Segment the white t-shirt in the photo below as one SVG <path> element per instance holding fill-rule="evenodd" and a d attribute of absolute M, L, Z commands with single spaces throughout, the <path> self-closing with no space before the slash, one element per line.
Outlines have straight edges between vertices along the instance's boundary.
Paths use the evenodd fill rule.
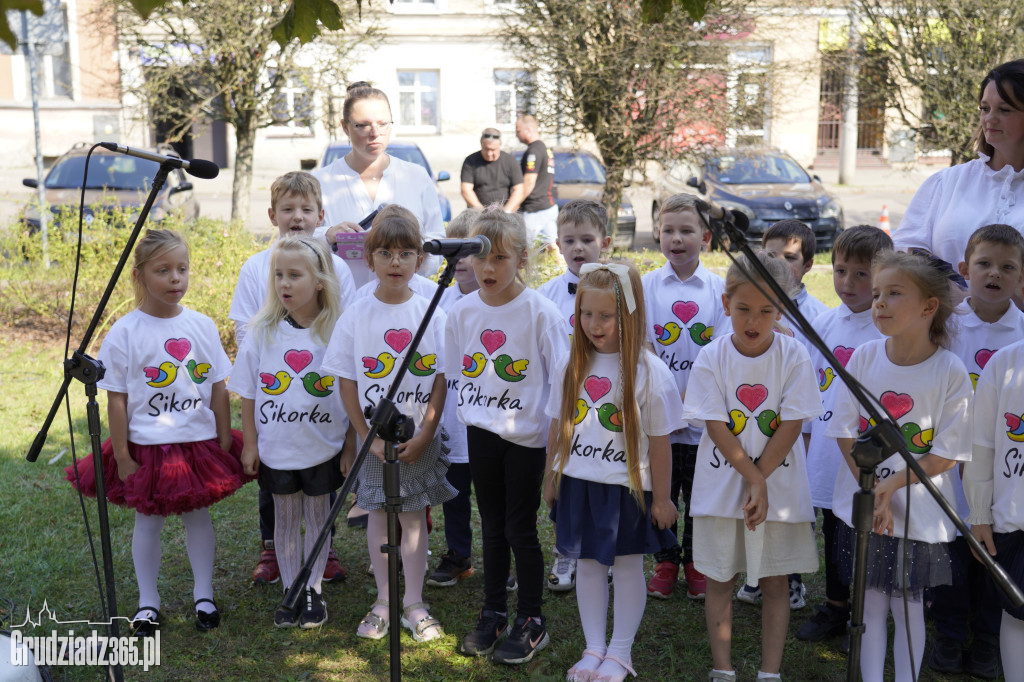
<path fill-rule="evenodd" d="M 971 523 L 991 523 L 994 531 L 1002 533 L 1024 530 L 1024 458 L 1024 392 L 1024 340 L 1003 348 L 993 355 L 980 375 L 974 397 L 973 432 L 974 445 L 994 450 L 994 459 L 985 463 L 981 459 L 966 463 L 964 484 L 971 511 L 967 521 Z"/>
<path fill-rule="evenodd" d="M 925 361 L 913 366 L 898 366 L 889 360 L 885 350 L 886 338 L 861 344 L 852 355 L 847 368 L 869 393 L 877 397 L 896 419 L 912 454 L 919 458 L 926 453 L 957 461 L 968 461 L 971 455 L 970 401 L 971 383 L 963 364 L 953 353 L 941 348 Z M 903 527 L 908 494 L 906 487 L 899 489 L 892 497 L 895 536 L 932 543 L 953 541 L 956 528 L 920 484 L 911 485 L 911 516 L 908 530 Z M 834 438 L 855 438 L 868 427 L 867 418 L 845 385 L 840 385 L 835 400 L 834 413 L 825 434 Z M 845 461 L 838 469 L 833 499 L 833 510 L 836 516 L 852 527 L 852 498 L 860 487 Z M 905 462 L 898 452 L 875 467 L 879 482 L 905 469 Z M 951 474 L 947 471 L 930 479 L 952 504 L 954 497 Z"/>
<path fill-rule="evenodd" d="M 105 366 L 105 376 L 96 384 L 99 389 L 127 394 L 128 441 L 140 445 L 158 445 L 209 440 L 217 436 L 215 417 L 210 407 L 213 384 L 226 379 L 231 371 L 231 363 L 223 349 L 215 322 L 203 314 L 185 308 L 173 318 L 155 317 L 136 309 L 115 322 L 104 339 L 97 358 Z"/>
<path fill-rule="evenodd" d="M 649 337 L 655 352 L 673 373 L 680 396 L 685 394 L 694 361 L 700 352 L 711 341 L 712 332 L 720 335 L 732 333 L 731 322 L 724 312 L 722 301 L 725 283 L 723 278 L 710 272 L 701 263 L 686 282 L 679 279 L 670 264 L 666 263 L 663 267 L 642 276 Z M 697 444 L 700 440 L 701 432 L 691 426 L 671 435 L 671 443 Z"/>
<path fill-rule="evenodd" d="M 840 466 L 847 466 L 835 439 L 826 435 L 826 429 L 834 413 L 834 405 L 838 387 L 842 382 L 831 365 L 817 349 L 810 349 L 810 357 L 824 412 L 815 419 L 809 421 L 811 438 L 808 447 L 807 464 L 812 504 L 816 507 L 831 509 L 837 472 Z M 838 307 L 827 311 L 814 322 L 819 334 L 836 357 L 845 367 L 855 349 L 866 342 L 884 338 L 872 321 L 871 309 L 854 314 L 844 303 Z"/>
<path fill-rule="evenodd" d="M 410 357 L 407 352 L 429 304 L 428 300 L 413 294 L 409 300 L 398 304 L 384 303 L 372 295 L 358 299 L 338 320 L 322 362 L 321 371 L 357 382 L 361 408 L 374 407 L 380 399 L 385 397 L 395 378 L 402 363 L 412 361 L 393 402 L 399 412 L 413 419 L 417 433 L 421 429 L 435 376 L 444 373 L 444 332 L 446 316 L 442 309 L 435 311 L 414 355 Z"/>
<path fill-rule="evenodd" d="M 319 374 L 325 349 L 308 329 L 296 329 L 283 320 L 275 330 L 274 339 L 269 342 L 261 340 L 259 334 L 249 334 L 240 348 L 229 388 L 241 397 L 254 400 L 260 461 L 277 470 L 302 470 L 329 460 L 342 449 L 349 422 L 343 406 L 335 376 Z"/>
<path fill-rule="evenodd" d="M 233 296 L 228 318 L 235 321 L 235 334 L 236 342 L 240 346 L 245 336 L 247 323 L 255 316 L 265 303 L 267 297 L 270 274 L 270 259 L 273 246 L 248 258 L 242 266 Z M 340 289 L 342 308 L 347 307 L 354 298 L 356 290 L 351 272 L 344 260 L 335 255 L 332 260 Z"/>
<path fill-rule="evenodd" d="M 478 291 L 467 295 L 453 307 L 448 317 L 445 346 L 450 375 L 458 378 L 458 416 L 464 424 L 489 431 L 508 441 L 527 447 L 542 447 L 546 444 L 549 422 L 545 414 L 552 374 L 564 361 L 568 351 L 565 323 L 556 307 L 533 289 L 526 288 L 510 302 L 500 306 L 491 306 L 481 300 Z M 461 367 L 461 377 L 455 370 Z"/>
<path fill-rule="evenodd" d="M 562 469 L 563 474 L 579 479 L 614 485 L 629 486 L 625 434 L 621 409 L 623 403 L 619 381 L 621 373 L 619 353 L 592 353 L 590 370 L 581 387 L 577 401 L 577 414 L 582 413 L 581 420 L 576 424 L 568 460 Z M 682 426 L 682 404 L 668 369 L 650 351 L 641 355 L 635 381 L 635 397 L 642 427 L 638 452 L 642 489 L 649 492 L 652 488 L 649 455 L 649 437 L 667 435 Z M 556 371 L 546 412 L 551 419 L 560 420 L 562 387 L 566 366 Z"/>
<path fill-rule="evenodd" d="M 409 287 L 413 292 L 421 297 L 431 300 L 437 288 L 437 283 L 419 274 L 414 274 L 409 283 Z M 357 300 L 371 296 L 376 290 L 379 284 L 379 279 L 371 272 L 369 281 L 357 289 L 355 293 L 354 299 Z"/>
<path fill-rule="evenodd" d="M 468 464 L 468 445 L 465 425 L 459 420 L 457 412 L 458 395 L 457 390 L 458 383 L 457 372 L 452 372 L 445 376 L 448 390 L 445 406 L 442 416 L 441 424 L 450 437 L 445 444 L 450 450 L 447 457 L 452 464 Z M 447 313 L 451 310 L 453 306 L 467 295 L 462 292 L 457 282 L 445 290 L 439 302 L 439 307 Z"/>
<path fill-rule="evenodd" d="M 958 333 L 953 336 L 950 350 L 962 361 L 967 369 L 972 382 L 972 387 L 977 384 L 981 372 L 995 352 L 1024 338 L 1024 314 L 1011 302 L 1006 312 L 995 324 L 982 321 L 971 308 L 968 299 L 958 305 L 954 317 L 959 323 Z M 962 518 L 967 518 L 970 510 L 964 491 L 959 469 L 955 468 L 950 472 L 953 479 L 957 510 Z"/>
<path fill-rule="evenodd" d="M 422 167 L 416 164 L 391 156 L 378 185 L 375 199 L 371 199 L 362 180 L 356 172 L 349 167 L 343 156 L 327 166 L 311 172 L 321 183 L 324 212 L 322 227 L 317 230 L 316 235 L 323 235 L 332 226 L 344 221 L 357 223 L 383 204 L 396 204 L 412 211 L 419 223 L 421 234 L 424 240 L 445 238 L 445 232 L 437 191 L 433 181 Z M 428 256 L 420 269 L 420 273 L 431 273 L 437 270 L 441 261 L 440 256 Z"/>
<path fill-rule="evenodd" d="M 895 249 L 923 248 L 956 267 L 963 258 L 967 242 L 971 234 L 980 227 L 991 224 L 1009 224 L 1021 229 L 1024 225 L 1024 170 L 1016 172 L 1010 164 L 995 172 L 988 166 L 989 156 L 979 153 L 979 158 L 941 170 L 924 181 L 912 199 L 898 226 L 892 233 Z"/>
<path fill-rule="evenodd" d="M 696 357 L 684 402 L 684 419 L 701 429 L 708 420 L 730 423 L 745 452 L 754 462 L 758 459 L 781 421 L 801 421 L 818 416 L 822 411 L 806 349 L 794 338 L 776 333 L 770 347 L 758 357 L 746 357 L 736 350 L 731 333 L 717 337 Z M 719 452 L 709 435 L 704 432 L 699 443 L 694 477 L 691 515 L 741 519 L 746 487 L 744 479 Z M 814 521 L 814 513 L 811 505 L 802 438 L 798 437 L 784 461 L 767 479 L 769 509 L 767 520 L 790 523 Z"/>
<path fill-rule="evenodd" d="M 570 336 L 573 332 L 576 294 L 569 294 L 569 284 L 577 285 L 580 278 L 569 270 L 562 274 L 549 280 L 537 288 L 538 293 L 552 301 L 561 312 L 566 322 Z"/>

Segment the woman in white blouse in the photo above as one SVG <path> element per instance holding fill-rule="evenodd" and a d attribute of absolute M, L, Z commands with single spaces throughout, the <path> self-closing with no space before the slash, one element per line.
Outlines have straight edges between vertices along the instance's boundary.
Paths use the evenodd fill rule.
<path fill-rule="evenodd" d="M 1024 232 L 1024 58 L 997 66 L 982 80 L 979 93 L 980 120 L 975 139 L 978 158 L 940 171 L 924 182 L 915 195 L 892 237 L 897 250 L 922 251 L 949 264 L 955 274 L 957 265 L 963 258 L 967 239 L 977 228 L 994 223 L 1008 224 Z"/>

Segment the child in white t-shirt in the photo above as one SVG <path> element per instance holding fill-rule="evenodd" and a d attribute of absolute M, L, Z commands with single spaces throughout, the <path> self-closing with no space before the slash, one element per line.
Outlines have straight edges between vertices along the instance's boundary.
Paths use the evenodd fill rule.
<path fill-rule="evenodd" d="M 318 370 L 341 307 L 330 253 L 322 241 L 306 237 L 283 237 L 273 248 L 270 261 L 272 286 L 239 351 L 231 388 L 240 396 L 243 430 L 246 440 L 242 458 L 249 473 L 259 473 L 260 487 L 274 497 L 274 547 L 285 590 L 297 576 L 303 560 L 311 557 L 317 535 L 329 517 L 331 495 L 345 480 L 340 467 L 350 423 L 341 403 L 334 376 L 321 375 Z M 321 586 L 329 549 L 326 543 L 315 557 L 306 583 L 301 615 L 280 607 L 274 614 L 275 627 L 316 628 L 328 620 Z M 301 527 L 304 520 L 305 534 L 303 542 Z"/>
<path fill-rule="evenodd" d="M 949 349 L 964 363 L 974 385 L 989 359 L 995 352 L 1024 338 L 1024 315 L 1012 302 L 1012 297 L 1019 296 L 1023 284 L 1024 238 L 1015 227 L 995 224 L 979 228 L 968 238 L 964 258 L 957 268 L 968 284 L 968 297 L 957 306 L 958 330 Z M 1000 620 L 1000 603 L 983 566 L 973 558 L 965 540 L 958 536 L 950 545 L 953 583 L 933 588 L 931 615 L 936 632 L 927 662 L 931 667 L 945 671 L 958 667 L 979 677 L 993 677 L 998 673 Z M 957 496 L 957 509 L 963 519 L 969 514 L 958 468 L 950 470 Z M 965 656 L 964 651 L 971 633 L 973 638 Z"/>
<path fill-rule="evenodd" d="M 161 602 L 157 587 L 161 556 L 161 532 L 167 515 L 181 515 L 194 582 L 195 627 L 202 632 L 218 627 L 221 617 L 213 598 L 214 534 L 208 506 L 236 491 L 247 480 L 240 461 L 242 435 L 231 430 L 226 379 L 232 368 L 212 319 L 179 305 L 189 284 L 189 252 L 180 234 L 167 230 L 148 230 L 135 246 L 132 282 L 137 308 L 115 322 L 102 343 L 98 357 L 107 371 L 97 385 L 108 392 L 109 439 L 102 444 L 105 494 L 110 502 L 136 509 L 132 551 L 139 592 L 139 608 L 132 622 L 132 636 L 151 636 L 159 626 Z M 66 478 L 87 495 L 97 494 L 92 455 L 66 468 Z"/>
<path fill-rule="evenodd" d="M 874 322 L 886 339 L 867 342 L 856 349 L 846 368 L 894 417 L 909 450 L 942 494 L 951 502 L 955 501 L 950 469 L 970 458 L 970 380 L 961 360 L 942 346 L 948 343 L 947 323 L 954 308 L 946 275 L 920 256 L 897 252 L 879 254 L 874 263 L 872 283 Z M 925 646 L 923 589 L 950 582 L 949 544 L 955 537 L 955 527 L 911 472 L 909 489 L 903 457 L 897 452 L 876 467 L 874 530 L 869 539 L 867 586 L 864 607 L 865 630 L 860 661 L 862 677 L 868 682 L 882 681 L 888 639 L 887 622 L 890 610 L 895 624 L 894 650 L 896 681 L 913 680 L 919 670 Z M 853 495 L 858 491 L 858 470 L 850 452 L 856 438 L 871 426 L 865 413 L 845 385 L 839 387 L 826 435 L 835 437 L 848 465 L 838 470 L 833 500 L 834 514 L 843 522 L 836 530 L 836 550 L 842 578 L 851 582 L 856 535 L 851 525 Z M 906 644 L 909 631 L 915 660 L 911 660 Z M 904 526 L 907 504 L 912 508 L 909 525 Z M 904 590 L 910 599 L 904 603 Z"/>
<path fill-rule="evenodd" d="M 588 199 L 575 199 L 565 204 L 558 212 L 556 243 L 566 263 L 567 271 L 538 287 L 537 291 L 555 304 L 562 313 L 571 335 L 573 327 L 576 299 L 576 289 L 579 279 L 580 268 L 586 263 L 596 263 L 611 244 L 611 237 L 606 234 L 607 212 L 599 202 Z M 567 591 L 574 588 L 576 573 L 576 563 L 574 559 L 560 555 L 556 548 L 554 564 L 548 574 L 547 587 L 553 591 Z"/>
<path fill-rule="evenodd" d="M 465 426 L 458 418 L 457 411 L 458 395 L 454 388 L 457 384 L 456 371 L 450 371 L 446 380 L 448 392 L 441 422 L 443 428 L 442 445 L 447 451 L 449 466 L 446 476 L 447 480 L 457 491 L 457 496 L 443 504 L 444 528 L 447 551 L 426 581 L 427 586 L 442 587 L 454 586 L 457 582 L 474 574 L 475 570 L 472 564 L 471 491 L 471 479 Z M 438 306 L 447 313 L 459 301 L 479 288 L 472 266 L 472 257 L 464 257 L 457 262 L 454 272 L 454 283 L 445 290 Z M 467 208 L 447 224 L 446 233 L 448 238 L 463 239 L 468 237 L 470 227 L 483 209 Z"/>
<path fill-rule="evenodd" d="M 842 579 L 833 553 L 837 520 L 831 508 L 837 471 L 843 463 L 843 458 L 834 438 L 824 435 L 833 414 L 835 397 L 842 382 L 831 362 L 814 347 L 808 348 L 824 411 L 821 416 L 805 424 L 805 439 L 812 506 L 821 510 L 824 545 L 825 585 L 825 602 L 815 607 L 815 614 L 799 627 L 796 634 L 800 640 L 819 641 L 846 633 L 850 612 L 850 587 Z M 848 228 L 837 236 L 832 251 L 834 289 L 841 302 L 839 306 L 820 315 L 814 323 L 816 330 L 837 360 L 845 367 L 854 350 L 865 342 L 883 338 L 873 322 L 871 314 L 872 294 L 871 264 L 878 253 L 892 250 L 892 239 L 876 226 L 859 225 Z"/>
<path fill-rule="evenodd" d="M 697 356 L 684 401 L 684 418 L 705 427 L 698 449 L 693 491 L 694 557 L 696 568 L 708 578 L 706 617 L 714 665 L 711 680 L 736 680 L 731 661 L 732 590 L 738 573 L 745 570 L 747 584 L 759 584 L 762 594 L 762 649 L 759 679 L 778 679 L 790 614 L 788 573 L 816 571 L 818 563 L 801 431 L 804 420 L 818 416 L 822 410 L 806 349 L 792 337 L 773 331 L 782 314 L 777 306 L 758 289 L 766 287 L 747 258 L 741 258 L 728 270 L 722 302 L 732 323 L 733 334 L 716 338 Z M 789 289 L 789 272 L 782 261 L 762 252 L 758 257 L 775 280 Z"/>
<path fill-rule="evenodd" d="M 408 285 L 424 258 L 418 221 L 409 210 L 394 204 L 387 206 L 375 217 L 365 242 L 366 263 L 379 282 L 372 295 L 357 300 L 339 319 L 322 364 L 322 371 L 338 375 L 343 403 L 362 444 L 371 430 L 364 409 L 372 409 L 386 396 L 403 364 L 409 367 L 393 400 L 395 407 L 415 424 L 415 434 L 406 442 L 397 444 L 402 502 L 399 520 L 402 529 L 401 546 L 405 587 L 402 623 L 418 643 L 443 637 L 440 621 L 430 615 L 422 597 L 427 555 L 427 505 L 438 505 L 456 495 L 445 478 L 449 460 L 442 454 L 438 427 L 445 400 L 444 312 L 436 309 L 416 351 L 410 356 L 408 349 L 431 301 L 415 294 Z M 359 637 L 379 640 L 389 632 L 389 578 L 386 555 L 381 549 L 387 542 L 384 482 L 385 442 L 377 437 L 358 475 L 357 505 L 368 511 L 367 544 L 377 590 L 377 600 L 356 631 Z M 343 462 L 343 471 L 348 474 L 354 454 Z"/>
<path fill-rule="evenodd" d="M 449 314 L 446 330 L 447 367 L 462 368 L 458 386 L 458 416 L 466 424 L 472 477 L 481 521 L 485 582 L 484 604 L 474 630 L 464 638 L 460 651 L 470 655 L 487 655 L 494 651 L 494 661 L 512 664 L 526 663 L 549 642 L 542 606 L 544 559 L 537 532 L 537 517 L 545 465 L 548 418 L 544 415 L 552 373 L 563 361 L 568 347 L 565 323 L 555 305 L 524 284 L 521 273 L 528 263 L 528 244 L 525 226 L 520 215 L 504 213 L 499 207 L 489 207 L 475 220 L 470 236 L 484 235 L 493 246 L 486 258 L 473 257 L 472 263 L 480 288 L 457 303 Z M 518 613 L 508 638 L 499 645 L 499 640 L 509 631 L 506 586 L 512 551 L 515 555 L 518 581 Z"/>
<path fill-rule="evenodd" d="M 632 670 L 631 647 L 644 612 L 646 597 L 643 555 L 659 549 L 678 513 L 669 498 L 670 445 L 668 435 L 680 426 L 682 405 L 668 369 L 646 347 L 645 313 L 640 277 L 633 266 L 584 264 L 580 273 L 572 348 L 562 378 L 554 381 L 546 412 L 551 417 L 544 497 L 555 521 L 558 553 L 577 561 L 577 599 L 586 646 L 580 660 L 568 670 L 567 680 L 623 680 Z M 614 565 L 614 629 L 609 643 L 607 636 L 609 589 L 607 570 Z"/>
<path fill-rule="evenodd" d="M 700 261 L 700 252 L 711 244 L 711 232 L 695 195 L 682 193 L 672 196 L 661 206 L 658 218 L 661 250 L 667 261 L 664 266 L 643 276 L 649 338 L 656 353 L 672 372 L 680 397 L 685 397 L 694 361 L 712 339 L 712 333 L 724 333 L 729 326 L 722 307 L 723 279 L 705 268 Z M 701 429 L 686 425 L 670 436 L 672 447 L 671 500 L 683 513 L 682 537 L 669 543 L 655 554 L 655 571 L 648 583 L 648 595 L 665 600 L 672 595 L 681 566 L 687 583 L 687 597 L 697 600 L 705 599 L 706 579 L 694 565 L 693 542 L 692 494 L 698 443 L 701 438 Z M 677 526 L 672 526 L 673 539 L 678 537 Z"/>
<path fill-rule="evenodd" d="M 289 235 L 311 237 L 324 216 L 320 183 L 314 176 L 306 172 L 294 171 L 285 174 L 276 179 L 271 187 L 271 205 L 268 211 L 269 220 L 278 230 L 279 239 Z M 235 340 L 240 349 L 251 319 L 260 311 L 267 298 L 272 246 L 248 258 L 241 268 L 231 303 L 229 317 L 235 324 Z M 258 497 L 259 518 L 262 548 L 260 557 L 251 577 L 254 584 L 277 583 L 280 573 L 273 544 L 274 526 L 274 508 L 272 495 L 261 488 Z M 335 256 L 331 258 L 340 291 L 339 311 L 351 303 L 357 291 L 349 268 L 342 258 Z M 323 579 L 329 582 L 341 581 L 346 578 L 346 573 L 331 548 Z"/>

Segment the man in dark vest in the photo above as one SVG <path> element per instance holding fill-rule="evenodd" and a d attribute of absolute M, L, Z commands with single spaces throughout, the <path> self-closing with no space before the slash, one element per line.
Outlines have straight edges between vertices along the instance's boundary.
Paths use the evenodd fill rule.
<path fill-rule="evenodd" d="M 538 121 L 531 115 L 523 115 L 516 122 L 516 133 L 518 140 L 528 146 L 519 161 L 523 176 L 524 199 L 520 207 L 531 243 L 539 243 L 547 250 L 556 251 L 557 225 L 558 208 L 554 201 L 552 190 L 555 170 L 554 155 L 539 138 Z"/>

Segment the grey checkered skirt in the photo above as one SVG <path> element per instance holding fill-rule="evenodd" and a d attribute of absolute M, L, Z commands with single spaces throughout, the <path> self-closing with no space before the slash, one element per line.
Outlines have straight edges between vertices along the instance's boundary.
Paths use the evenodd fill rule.
<path fill-rule="evenodd" d="M 428 506 L 437 506 L 456 497 L 458 491 L 447 481 L 446 476 L 449 465 L 447 454 L 448 449 L 441 446 L 442 430 L 439 426 L 436 436 L 415 464 L 400 463 L 400 492 L 403 498 L 401 512 L 417 511 Z M 386 500 L 383 485 L 383 463 L 374 455 L 368 454 L 359 473 L 356 496 L 359 507 L 368 510 L 383 509 Z"/>

